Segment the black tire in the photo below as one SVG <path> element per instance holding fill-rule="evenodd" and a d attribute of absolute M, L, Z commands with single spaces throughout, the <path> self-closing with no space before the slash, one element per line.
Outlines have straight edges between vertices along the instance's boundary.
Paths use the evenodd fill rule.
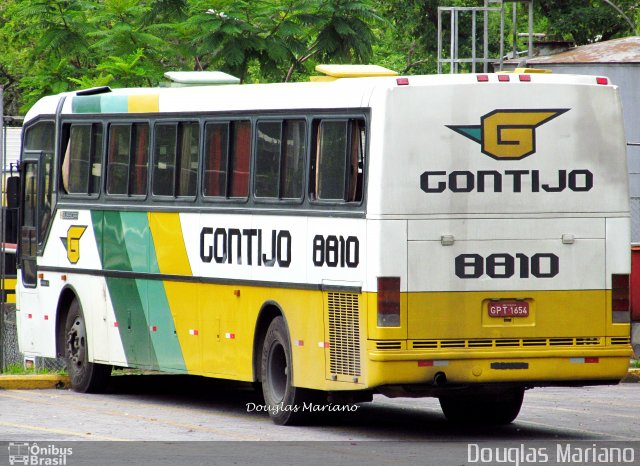
<path fill-rule="evenodd" d="M 467 393 L 463 396 L 443 396 L 439 399 L 442 410 L 448 421 L 458 424 L 491 425 L 505 425 L 514 421 L 518 415 L 523 402 L 524 388 L 517 388 L 494 393 L 481 393 L 475 392 Z"/>
<path fill-rule="evenodd" d="M 74 299 L 71 303 L 65 324 L 65 358 L 68 372 L 71 380 L 72 387 L 75 391 L 85 393 L 94 393 L 102 391 L 105 387 L 110 376 L 112 367 L 108 365 L 98 364 L 89 362 L 88 351 L 88 344 L 85 319 L 81 308 L 77 299 Z"/>
<path fill-rule="evenodd" d="M 276 425 L 298 425 L 308 423 L 311 418 L 309 407 L 309 403 L 317 402 L 317 392 L 292 386 L 292 376 L 291 347 L 285 322 L 282 316 L 277 316 L 271 323 L 267 331 L 263 345 L 261 361 L 261 373 L 262 389 L 265 402 L 269 409 L 269 416 Z"/>

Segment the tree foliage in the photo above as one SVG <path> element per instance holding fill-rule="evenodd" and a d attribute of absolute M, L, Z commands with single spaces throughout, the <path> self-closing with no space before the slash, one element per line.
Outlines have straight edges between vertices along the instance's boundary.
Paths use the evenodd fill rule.
<path fill-rule="evenodd" d="M 284 81 L 306 79 L 317 63 L 377 63 L 407 74 L 436 72 L 438 6 L 481 6 L 481 0 L 12 0 L 3 0 L 0 4 L 0 38 L 4 46 L 0 61 L 0 85 L 4 87 L 5 113 L 22 114 L 41 96 L 92 86 L 156 86 L 167 70 L 222 70 L 237 76 L 244 82 Z M 640 8 L 637 0 L 540 0 L 535 3 L 536 32 L 546 32 L 549 37 L 568 39 L 580 44 L 632 34 L 640 19 Z M 498 43 L 498 24 L 493 20 L 489 25 L 493 44 Z M 461 41 L 469 40 L 468 26 L 463 22 Z M 518 28 L 526 30 L 524 22 Z"/>

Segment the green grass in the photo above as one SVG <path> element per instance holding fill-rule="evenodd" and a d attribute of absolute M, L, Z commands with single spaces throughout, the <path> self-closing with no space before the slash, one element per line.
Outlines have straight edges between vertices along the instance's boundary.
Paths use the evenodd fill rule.
<path fill-rule="evenodd" d="M 633 368 L 640 368 L 640 359 L 632 359 L 630 362 L 630 367 Z"/>
<path fill-rule="evenodd" d="M 39 374 L 39 375 L 48 374 L 65 375 L 67 371 L 61 370 L 54 370 L 46 368 L 28 369 L 22 365 L 18 364 L 11 364 L 6 367 L 0 373 L 11 375 L 16 375 Z"/>

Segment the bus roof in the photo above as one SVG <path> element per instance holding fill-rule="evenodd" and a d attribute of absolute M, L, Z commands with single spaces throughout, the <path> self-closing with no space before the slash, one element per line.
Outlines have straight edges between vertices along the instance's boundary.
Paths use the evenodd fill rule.
<path fill-rule="evenodd" d="M 74 92 L 46 97 L 37 102 L 27 114 L 25 122 L 39 115 L 54 115 L 61 96 L 67 96 L 61 114 L 116 113 L 163 113 L 231 111 L 272 111 L 303 109 L 362 108 L 369 107 L 373 92 L 384 92 L 406 86 L 452 86 L 465 85 L 486 86 L 529 85 L 533 82 L 548 84 L 582 84 L 586 85 L 611 84 L 607 79 L 590 76 L 551 74 L 464 74 L 460 75 L 434 75 L 399 77 L 391 76 L 336 79 L 330 82 L 306 82 L 263 84 L 230 84 L 222 86 L 204 86 L 173 88 L 129 88 L 117 89 L 93 95 L 78 95 Z"/>

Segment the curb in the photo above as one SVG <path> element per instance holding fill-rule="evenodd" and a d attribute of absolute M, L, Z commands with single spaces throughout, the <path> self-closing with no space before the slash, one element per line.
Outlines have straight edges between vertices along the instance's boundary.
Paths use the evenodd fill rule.
<path fill-rule="evenodd" d="M 626 376 L 622 379 L 621 383 L 640 383 L 640 369 L 636 368 L 630 368 Z"/>
<path fill-rule="evenodd" d="M 26 389 L 50 389 L 57 388 L 61 389 L 70 387 L 70 378 L 66 375 L 53 375 L 47 374 L 45 375 L 0 375 L 0 389 Z"/>

